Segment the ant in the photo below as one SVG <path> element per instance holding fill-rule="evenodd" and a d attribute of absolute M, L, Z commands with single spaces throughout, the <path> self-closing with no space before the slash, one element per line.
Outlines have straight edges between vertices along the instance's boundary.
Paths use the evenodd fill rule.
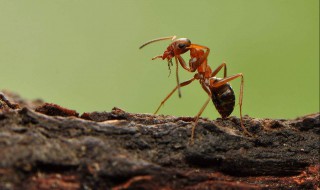
<path fill-rule="evenodd" d="M 159 58 L 163 60 L 167 58 L 168 64 L 172 63 L 172 59 L 175 58 L 176 66 L 177 66 L 176 70 L 177 86 L 166 96 L 157 109 L 154 114 L 157 114 L 158 111 L 178 88 L 179 93 L 179 97 L 181 97 L 180 88 L 188 85 L 198 79 L 202 88 L 208 94 L 208 98 L 195 117 L 195 121 L 192 129 L 191 138 L 191 142 L 193 142 L 195 132 L 195 128 L 201 115 L 211 99 L 217 110 L 223 119 L 228 117 L 233 111 L 235 104 L 235 94 L 231 86 L 228 82 L 241 77 L 239 102 L 240 112 L 240 121 L 242 129 L 248 135 L 252 136 L 243 125 L 242 111 L 243 89 L 244 83 L 243 74 L 240 73 L 227 77 L 227 71 L 226 62 L 220 65 L 213 71 L 206 61 L 210 51 L 208 47 L 196 44 L 192 44 L 190 40 L 186 38 L 178 38 L 177 40 L 175 35 L 170 37 L 158 38 L 145 43 L 138 49 L 140 49 L 151 43 L 159 41 L 171 39 L 172 43 L 167 48 L 162 55 L 155 56 L 152 60 Z M 178 63 L 186 70 L 189 72 L 198 72 L 189 80 L 179 83 L 178 70 Z M 189 68 L 185 61 L 181 56 L 185 52 L 190 51 Z M 217 78 L 216 76 L 221 69 L 224 69 L 224 78 Z"/>

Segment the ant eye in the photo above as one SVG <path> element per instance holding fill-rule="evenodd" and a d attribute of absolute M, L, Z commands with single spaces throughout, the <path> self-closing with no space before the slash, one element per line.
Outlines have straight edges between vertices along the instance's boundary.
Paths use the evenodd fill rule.
<path fill-rule="evenodd" d="M 186 46 L 186 44 L 180 44 L 177 46 L 181 49 L 185 48 Z"/>

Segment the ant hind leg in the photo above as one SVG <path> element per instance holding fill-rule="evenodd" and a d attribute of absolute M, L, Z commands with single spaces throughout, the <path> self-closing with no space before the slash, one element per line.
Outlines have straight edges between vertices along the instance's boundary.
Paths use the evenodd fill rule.
<path fill-rule="evenodd" d="M 243 75 L 244 74 L 240 73 L 229 77 L 227 77 L 217 82 L 210 84 L 211 87 L 218 87 L 227 83 L 228 82 L 240 77 L 241 77 L 240 91 L 239 100 L 240 117 L 240 121 L 242 129 L 243 129 L 244 133 L 250 136 L 253 136 L 245 127 L 243 123 L 242 110 L 243 92 L 244 80 Z"/>

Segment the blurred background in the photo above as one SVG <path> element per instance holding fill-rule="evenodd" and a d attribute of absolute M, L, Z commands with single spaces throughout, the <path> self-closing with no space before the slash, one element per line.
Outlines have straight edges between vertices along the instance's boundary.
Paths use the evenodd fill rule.
<path fill-rule="evenodd" d="M 190 38 L 191 42 L 211 47 L 211 52 L 207 61 L 213 69 L 225 61 L 228 67 L 228 75 L 243 73 L 245 81 L 244 91 L 243 112 L 253 117 L 282 118 L 291 118 L 319 111 L 319 0 L 212 0 L 190 1 L 180 0 L 176 1 L 122 0 L 116 1 L 98 0 L 58 0 L 54 1 L 32 0 L 28 1 L 0 0 L 0 89 L 6 89 L 18 93 L 25 98 L 32 99 L 40 98 L 47 102 L 55 103 L 81 112 L 100 111 L 109 111 L 115 106 L 130 112 L 153 113 L 162 100 L 176 85 L 174 69 L 170 77 L 166 61 L 158 60 L 151 61 L 151 58 L 164 52 L 170 41 L 157 42 L 141 50 L 137 49 L 142 43 L 155 38 L 174 35 Z M 182 99 L 175 93 L 158 114 L 182 116 L 194 116 L 208 97 L 197 81 L 189 86 L 182 88 Z M 212 119 L 220 117 L 211 102 L 202 116 Z M 193 78 L 194 73 L 188 73 L 180 68 L 180 82 Z M 238 99 L 240 79 L 231 82 Z M 239 105 L 232 114 L 238 116 Z M 183 56 L 188 61 L 189 53 Z"/>

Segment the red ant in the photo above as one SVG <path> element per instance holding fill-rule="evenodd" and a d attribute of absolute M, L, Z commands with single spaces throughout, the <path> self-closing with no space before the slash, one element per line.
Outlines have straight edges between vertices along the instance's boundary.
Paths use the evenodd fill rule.
<path fill-rule="evenodd" d="M 147 42 L 140 46 L 140 49 L 149 44 L 154 42 L 171 39 L 172 43 L 167 47 L 166 51 L 164 51 L 163 55 L 159 55 L 151 59 L 153 60 L 157 58 L 167 59 L 169 66 L 172 61 L 172 59 L 174 56 L 177 68 L 176 69 L 177 85 L 165 98 L 161 103 L 157 109 L 154 114 L 156 114 L 164 103 L 168 100 L 175 91 L 181 87 L 188 85 L 195 80 L 199 80 L 200 83 L 205 92 L 208 94 L 208 98 L 195 117 L 195 122 L 192 128 L 191 140 L 192 142 L 194 138 L 195 128 L 199 119 L 199 118 L 211 99 L 216 108 L 223 119 L 229 116 L 232 112 L 234 108 L 235 104 L 235 95 L 233 90 L 231 86 L 228 82 L 240 77 L 241 77 L 240 92 L 239 100 L 240 114 L 240 118 L 241 126 L 243 130 L 246 134 L 251 135 L 243 125 L 242 112 L 243 87 L 244 81 L 242 73 L 227 77 L 227 72 L 226 63 L 222 63 L 218 68 L 213 71 L 211 69 L 207 62 L 207 58 L 210 51 L 208 47 L 196 44 L 192 44 L 190 40 L 186 38 L 182 38 L 176 39 L 176 36 L 168 37 L 155 39 Z M 178 61 L 185 70 L 192 72 L 198 71 L 197 72 L 192 79 L 179 83 L 178 72 Z M 181 55 L 188 51 L 190 52 L 189 68 Z M 222 78 L 215 77 L 222 68 L 224 69 L 224 77 Z"/>

